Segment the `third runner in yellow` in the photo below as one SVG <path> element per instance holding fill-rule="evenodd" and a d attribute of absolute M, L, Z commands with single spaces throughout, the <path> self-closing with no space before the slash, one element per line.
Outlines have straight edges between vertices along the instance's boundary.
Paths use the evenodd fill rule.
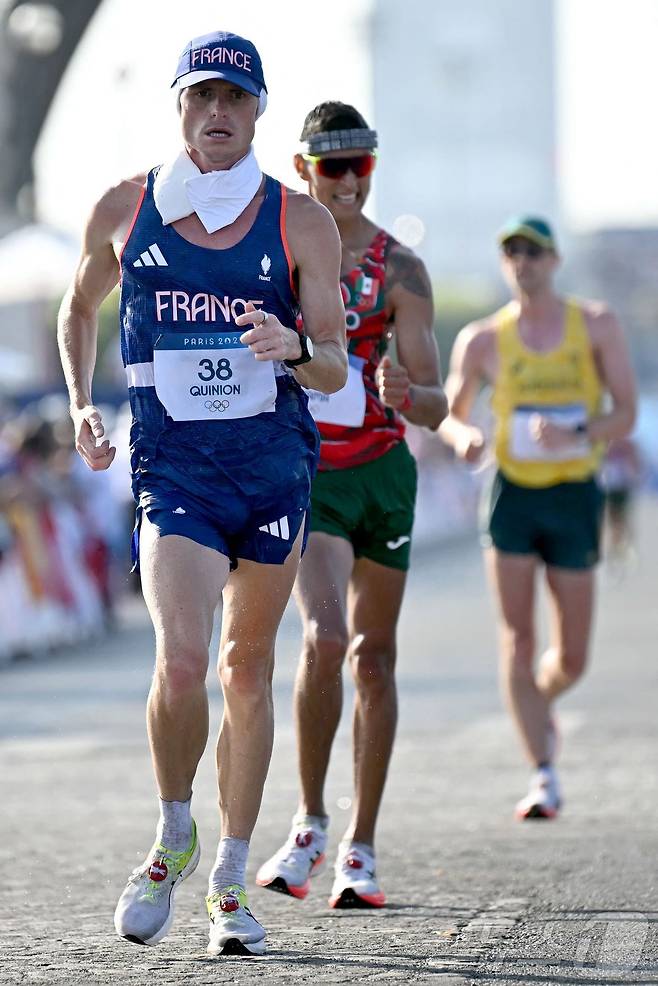
<path fill-rule="evenodd" d="M 552 286 L 559 259 L 552 231 L 543 219 L 523 217 L 509 221 L 500 234 L 502 271 L 515 298 L 500 311 L 463 329 L 456 340 L 447 387 L 452 411 L 440 431 L 465 461 L 476 462 L 484 449 L 484 435 L 467 420 L 482 381 L 493 386 L 492 408 L 495 420 L 494 452 L 498 468 L 490 491 L 485 537 L 489 572 L 499 606 L 502 685 L 533 771 L 528 795 L 517 804 L 518 818 L 554 817 L 560 808 L 561 796 L 554 764 L 556 741 L 552 702 L 583 675 L 590 636 L 594 588 L 593 567 L 598 559 L 602 498 L 595 476 L 605 444 L 628 433 L 635 417 L 634 383 L 625 341 L 617 319 L 602 303 L 559 297 Z M 543 565 L 551 604 L 552 643 L 535 668 L 534 605 L 536 574 Z M 610 409 L 603 411 L 604 391 L 609 393 Z"/>

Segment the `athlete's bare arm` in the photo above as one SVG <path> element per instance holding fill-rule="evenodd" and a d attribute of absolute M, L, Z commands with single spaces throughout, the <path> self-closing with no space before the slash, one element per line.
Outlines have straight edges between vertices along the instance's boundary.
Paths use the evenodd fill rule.
<path fill-rule="evenodd" d="M 450 413 L 441 426 L 440 434 L 454 449 L 457 455 L 469 462 L 477 462 L 484 449 L 485 442 L 481 430 L 468 422 L 476 398 L 484 382 L 493 383 L 497 372 L 496 359 L 495 326 L 492 320 L 486 319 L 468 325 L 460 331 L 453 346 L 449 376 L 446 382 L 446 393 L 448 398 Z"/>
<path fill-rule="evenodd" d="M 334 393 L 346 384 L 348 367 L 346 344 L 345 311 L 340 288 L 341 243 L 334 219 L 326 208 L 306 194 L 290 193 L 287 228 L 291 252 L 298 271 L 300 304 L 306 333 L 313 341 L 316 353 L 311 363 L 302 366 L 295 372 L 302 385 L 327 393 Z"/>
<path fill-rule="evenodd" d="M 329 394 L 341 389 L 345 385 L 348 365 L 346 347 L 345 314 L 339 283 L 341 254 L 340 238 L 334 221 L 328 210 L 309 196 L 289 190 L 287 217 L 287 236 L 293 261 L 297 271 L 300 303 L 305 332 L 313 342 L 314 354 L 311 361 L 292 370 L 301 385 Z M 258 325 L 259 314 L 248 311 L 236 319 L 238 325 L 255 324 L 242 337 L 256 352 L 256 359 L 296 359 L 302 354 L 297 332 L 291 327 L 285 327 L 273 316 L 263 326 Z"/>
<path fill-rule="evenodd" d="M 70 400 L 70 410 L 74 425 L 77 451 L 92 471 L 107 469 L 113 460 L 116 450 L 110 447 L 108 439 L 103 441 L 104 429 L 100 414 L 92 402 L 92 381 L 96 358 L 98 308 L 103 300 L 117 284 L 120 271 L 115 246 L 124 236 L 137 204 L 143 182 L 143 175 L 135 179 L 122 182 L 104 195 L 93 209 L 84 231 L 82 253 L 74 278 L 62 302 L 58 320 L 58 345 Z"/>
<path fill-rule="evenodd" d="M 626 436 L 633 427 L 636 415 L 636 385 L 625 335 L 617 317 L 605 306 L 591 303 L 584 308 L 596 362 L 602 381 L 612 400 L 612 408 L 607 413 L 596 416 L 588 424 L 588 437 L 594 441 L 608 441 Z"/>
<path fill-rule="evenodd" d="M 387 259 L 386 284 L 386 300 L 389 317 L 395 327 L 398 365 L 394 365 L 388 357 L 384 357 L 379 365 L 376 378 L 384 405 L 400 410 L 410 422 L 436 429 L 448 413 L 447 399 L 442 387 L 439 355 L 433 328 L 434 316 L 431 284 L 425 267 L 421 260 L 405 247 L 395 244 Z"/>

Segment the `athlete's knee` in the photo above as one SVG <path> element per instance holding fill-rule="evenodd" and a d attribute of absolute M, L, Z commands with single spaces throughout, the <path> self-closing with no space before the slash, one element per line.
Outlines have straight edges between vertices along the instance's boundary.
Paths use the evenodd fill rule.
<path fill-rule="evenodd" d="M 350 654 L 350 664 L 355 684 L 359 692 L 374 692 L 383 691 L 391 687 L 395 680 L 395 645 L 390 641 L 370 638 L 366 635 L 360 635 L 353 643 Z"/>
<path fill-rule="evenodd" d="M 160 648 L 157 654 L 154 678 L 158 686 L 173 695 L 180 695 L 192 691 L 205 684 L 208 666 L 208 649 L 190 644 L 172 643 Z"/>
<path fill-rule="evenodd" d="M 260 646 L 249 646 L 230 640 L 222 648 L 218 666 L 221 685 L 225 696 L 234 696 L 238 698 L 252 698 L 258 700 L 270 692 L 273 664 L 273 647 L 271 642 L 262 642 Z"/>
<path fill-rule="evenodd" d="M 302 656 L 306 669 L 309 673 L 322 676 L 340 674 L 348 645 L 348 637 L 346 627 L 336 627 L 329 629 L 322 629 L 315 623 L 305 629 Z"/>
<path fill-rule="evenodd" d="M 559 650 L 556 655 L 556 662 L 561 675 L 572 683 L 578 680 L 584 673 L 587 661 L 587 653 L 583 650 L 573 649 L 575 650 Z"/>

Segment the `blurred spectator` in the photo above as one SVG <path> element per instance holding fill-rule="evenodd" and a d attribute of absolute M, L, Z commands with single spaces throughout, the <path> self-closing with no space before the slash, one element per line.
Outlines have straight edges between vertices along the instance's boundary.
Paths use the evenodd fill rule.
<path fill-rule="evenodd" d="M 127 540 L 121 505 L 101 476 L 81 474 L 72 445 L 72 431 L 65 400 L 52 396 L 10 418 L 5 409 L 4 420 L 0 419 L 0 658 L 82 640 L 101 632 L 112 622 L 117 580 L 115 562 L 121 541 Z"/>

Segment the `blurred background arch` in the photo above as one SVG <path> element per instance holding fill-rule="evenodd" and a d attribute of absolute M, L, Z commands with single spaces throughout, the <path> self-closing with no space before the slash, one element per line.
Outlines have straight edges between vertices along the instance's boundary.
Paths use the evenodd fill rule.
<path fill-rule="evenodd" d="M 42 128 L 63 75 L 78 44 L 101 0 L 50 0 L 46 3 L 34 3 L 21 0 L 6 0 L 0 6 L 1 21 L 0 44 L 0 145 L 2 149 L 2 167 L 0 171 L 0 236 L 22 224 L 34 220 L 34 184 L 33 155 Z"/>

